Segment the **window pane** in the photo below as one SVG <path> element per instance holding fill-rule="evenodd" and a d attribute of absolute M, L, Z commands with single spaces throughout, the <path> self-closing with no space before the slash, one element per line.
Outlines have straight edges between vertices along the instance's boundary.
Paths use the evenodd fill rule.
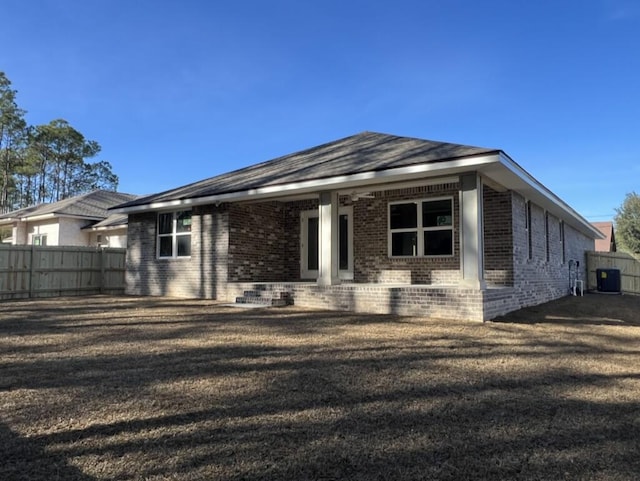
<path fill-rule="evenodd" d="M 307 270 L 318 270 L 319 260 L 319 233 L 318 229 L 319 225 L 319 221 L 318 217 L 308 218 L 308 229 L 307 242 L 308 246 L 307 255 Z"/>
<path fill-rule="evenodd" d="M 452 201 L 449 199 L 446 200 L 430 201 L 423 202 L 422 209 L 423 227 L 450 226 L 452 225 Z"/>
<path fill-rule="evenodd" d="M 417 256 L 417 233 L 415 232 L 392 233 L 392 256 Z"/>
<path fill-rule="evenodd" d="M 177 244 L 177 257 L 187 256 L 191 256 L 191 235 L 182 235 L 176 236 Z"/>
<path fill-rule="evenodd" d="M 407 203 L 405 204 L 394 204 L 390 205 L 390 229 L 414 228 L 417 227 L 417 203 Z"/>
<path fill-rule="evenodd" d="M 176 217 L 177 221 L 176 229 L 178 233 L 183 232 L 191 232 L 191 211 L 182 211 L 176 213 Z"/>
<path fill-rule="evenodd" d="M 452 237 L 453 231 L 446 229 L 448 230 L 424 231 L 424 243 L 425 255 L 429 256 L 448 255 L 453 255 L 453 250 Z"/>
<path fill-rule="evenodd" d="M 339 270 L 347 270 L 349 266 L 348 238 L 348 215 L 340 215 L 339 218 Z"/>
<path fill-rule="evenodd" d="M 172 257 L 172 239 L 171 235 L 166 237 L 160 237 L 159 240 L 160 244 L 159 255 L 161 257 Z"/>
<path fill-rule="evenodd" d="M 173 228 L 172 224 L 173 222 L 173 213 L 166 213 L 162 214 L 159 214 L 158 221 L 158 234 L 168 234 L 172 233 Z"/>

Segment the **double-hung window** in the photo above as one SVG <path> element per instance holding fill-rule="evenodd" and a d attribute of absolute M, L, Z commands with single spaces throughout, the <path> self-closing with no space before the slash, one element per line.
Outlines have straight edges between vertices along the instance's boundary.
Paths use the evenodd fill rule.
<path fill-rule="evenodd" d="M 191 210 L 181 211 L 161 213 L 158 216 L 158 258 L 168 258 L 189 257 L 191 254 Z"/>
<path fill-rule="evenodd" d="M 391 257 L 453 256 L 453 198 L 438 198 L 425 200 L 394 202 L 389 204 L 389 253 Z"/>

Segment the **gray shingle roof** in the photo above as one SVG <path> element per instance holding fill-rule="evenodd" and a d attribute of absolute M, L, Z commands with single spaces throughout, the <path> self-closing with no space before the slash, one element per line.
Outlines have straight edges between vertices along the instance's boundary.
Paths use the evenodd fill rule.
<path fill-rule="evenodd" d="M 281 157 L 160 193 L 139 198 L 118 206 L 119 209 L 153 203 L 196 198 L 244 191 L 260 187 L 275 186 L 296 182 L 307 181 L 365 172 L 372 172 L 420 164 L 440 162 L 460 158 L 486 154 L 500 151 L 496 149 L 491 149 L 404 137 L 372 132 L 365 132 Z"/>
<path fill-rule="evenodd" d="M 111 214 L 105 219 L 85 228 L 86 229 L 110 228 L 117 227 L 122 227 L 127 226 L 128 222 L 128 214 Z"/>
<path fill-rule="evenodd" d="M 124 202 L 129 202 L 137 197 L 134 195 L 102 190 L 97 190 L 90 193 L 66 199 L 53 203 L 35 205 L 0 215 L 0 220 L 17 219 L 21 219 L 49 214 L 64 216 L 68 216 L 81 217 L 91 219 L 103 219 L 109 216 L 108 209 Z"/>

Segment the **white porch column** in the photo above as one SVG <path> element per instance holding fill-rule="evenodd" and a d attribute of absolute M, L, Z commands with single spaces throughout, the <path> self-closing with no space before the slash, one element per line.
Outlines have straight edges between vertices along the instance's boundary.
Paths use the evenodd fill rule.
<path fill-rule="evenodd" d="M 339 225 L 339 215 L 338 194 L 335 192 L 321 192 L 319 199 L 319 271 L 317 281 L 318 285 L 334 285 L 340 283 L 338 272 L 339 252 L 339 241 L 338 237 Z"/>
<path fill-rule="evenodd" d="M 461 220 L 460 247 L 462 283 L 464 286 L 481 289 L 485 289 L 484 271 L 483 218 L 483 204 L 482 181 L 477 173 L 460 175 L 461 190 L 460 199 L 460 214 Z"/>

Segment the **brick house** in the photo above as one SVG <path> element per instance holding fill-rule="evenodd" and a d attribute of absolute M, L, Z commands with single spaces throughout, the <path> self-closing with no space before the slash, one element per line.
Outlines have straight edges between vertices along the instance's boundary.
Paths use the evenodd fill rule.
<path fill-rule="evenodd" d="M 127 290 L 128 294 L 196 297 L 232 301 L 246 292 L 267 295 L 286 293 L 300 306 L 377 313 L 392 313 L 478 320 L 486 320 L 513 310 L 569 294 L 570 268 L 578 261 L 584 279 L 585 254 L 602 234 L 500 150 L 366 132 L 124 204 L 114 210 L 128 215 Z"/>

